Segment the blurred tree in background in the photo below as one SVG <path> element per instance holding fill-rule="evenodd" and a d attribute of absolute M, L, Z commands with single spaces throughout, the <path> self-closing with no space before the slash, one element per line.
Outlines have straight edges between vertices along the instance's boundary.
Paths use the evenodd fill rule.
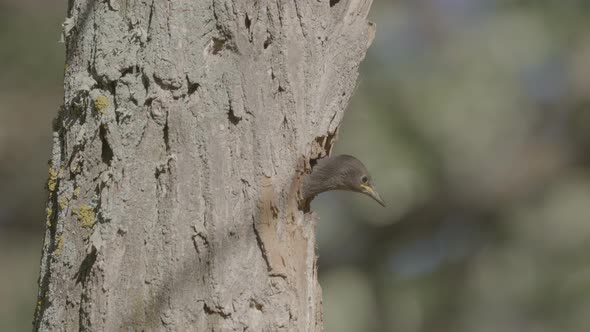
<path fill-rule="evenodd" d="M 361 81 L 341 129 L 336 153 L 354 154 L 367 165 L 389 207 L 384 210 L 364 196 L 341 193 L 322 194 L 312 205 L 322 219 L 319 225 L 320 281 L 324 290 L 326 331 L 482 332 L 493 331 L 590 331 L 586 315 L 590 310 L 590 268 L 585 251 L 590 249 L 590 105 L 590 2 L 581 0 L 375 0 L 371 17 L 378 24 L 377 37 L 362 67 Z M 30 330 L 44 219 L 44 185 L 50 148 L 50 125 L 62 98 L 63 47 L 57 43 L 66 4 L 55 0 L 41 2 L 0 0 L 0 267 L 0 331 Z"/>

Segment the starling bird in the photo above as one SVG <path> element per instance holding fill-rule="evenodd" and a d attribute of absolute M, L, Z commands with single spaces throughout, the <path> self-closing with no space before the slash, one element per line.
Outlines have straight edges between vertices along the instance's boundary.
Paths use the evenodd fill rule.
<path fill-rule="evenodd" d="M 319 160 L 317 165 L 314 166 L 311 173 L 306 176 L 303 181 L 303 185 L 301 190 L 304 201 L 309 202 L 317 195 L 323 192 L 334 190 L 341 190 L 358 192 L 368 195 L 384 207 L 385 204 L 373 186 L 371 178 L 365 166 L 359 160 L 354 157 L 346 155 L 339 155 L 332 157 L 326 158 Z"/>

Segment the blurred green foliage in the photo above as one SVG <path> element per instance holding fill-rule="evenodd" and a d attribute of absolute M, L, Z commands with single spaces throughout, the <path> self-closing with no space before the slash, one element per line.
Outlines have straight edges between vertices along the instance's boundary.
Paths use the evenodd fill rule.
<path fill-rule="evenodd" d="M 584 332 L 590 329 L 585 313 L 590 312 L 590 267 L 584 250 L 590 249 L 590 23 L 590 2 L 582 0 L 526 1 L 492 0 L 375 0 L 371 15 L 379 30 L 361 70 L 359 85 L 346 114 L 335 153 L 354 154 L 368 166 L 388 207 L 384 209 L 362 195 L 346 193 L 322 194 L 313 204 L 321 220 L 319 224 L 320 281 L 324 291 L 326 332 L 391 331 L 417 332 L 558 331 Z M 0 0 L 0 245 L 0 331 L 29 330 L 34 303 L 43 224 L 44 190 L 51 139 L 50 123 L 61 101 L 64 49 L 58 42 L 65 3 L 53 0 L 43 4 L 28 1 Z"/>

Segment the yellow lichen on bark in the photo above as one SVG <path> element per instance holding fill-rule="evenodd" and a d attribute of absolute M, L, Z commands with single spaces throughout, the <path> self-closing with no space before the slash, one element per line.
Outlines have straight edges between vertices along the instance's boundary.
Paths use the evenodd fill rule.
<path fill-rule="evenodd" d="M 102 95 L 99 95 L 94 101 L 94 105 L 97 110 L 102 113 L 105 108 L 109 106 L 109 102 L 108 98 Z"/>
<path fill-rule="evenodd" d="M 47 215 L 46 219 L 46 223 L 47 227 L 51 227 L 51 219 L 53 212 L 52 208 L 51 207 L 47 207 L 46 210 L 46 215 Z"/>
<path fill-rule="evenodd" d="M 54 251 L 54 255 L 59 256 L 61 253 L 61 249 L 62 249 L 64 245 L 64 241 L 63 237 L 60 236 L 57 241 L 57 245 L 55 250 Z"/>
<path fill-rule="evenodd" d="M 48 190 L 51 192 L 55 191 L 57 184 L 57 179 L 59 174 L 58 170 L 52 167 L 50 167 L 48 172 L 49 174 L 47 185 Z"/>
<path fill-rule="evenodd" d="M 58 202 L 60 210 L 64 210 L 68 205 L 71 198 L 67 195 L 61 195 L 63 196 L 59 197 Z"/>
<path fill-rule="evenodd" d="M 96 219 L 95 218 L 95 214 L 93 210 L 90 206 L 86 205 L 83 205 L 78 208 L 73 209 L 73 213 L 75 214 L 82 225 L 83 227 L 88 228 L 92 227 L 95 223 Z"/>

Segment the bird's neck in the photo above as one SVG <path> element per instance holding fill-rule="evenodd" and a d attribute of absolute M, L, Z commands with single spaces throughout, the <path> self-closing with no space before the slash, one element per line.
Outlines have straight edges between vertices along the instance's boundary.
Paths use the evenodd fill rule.
<path fill-rule="evenodd" d="M 313 199 L 317 195 L 323 192 L 334 190 L 343 189 L 337 185 L 338 183 L 335 179 L 336 174 L 334 174 L 333 170 L 330 166 L 328 162 L 323 164 L 317 165 L 313 168 L 312 173 L 307 175 L 304 179 L 301 192 L 304 200 Z"/>

